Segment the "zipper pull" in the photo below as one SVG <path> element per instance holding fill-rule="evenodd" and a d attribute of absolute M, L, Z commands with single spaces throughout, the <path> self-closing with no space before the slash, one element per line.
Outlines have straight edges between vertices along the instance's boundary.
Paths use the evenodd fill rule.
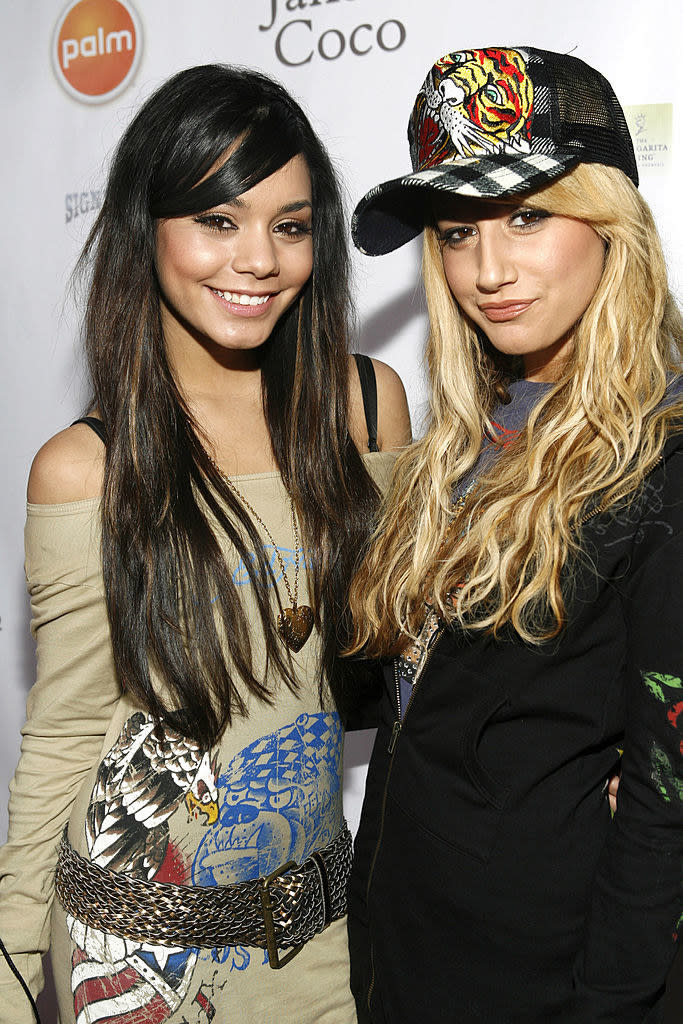
<path fill-rule="evenodd" d="M 393 755 L 393 754 L 399 734 L 401 730 L 401 723 L 398 719 L 394 724 L 393 727 L 390 740 L 388 747 L 388 751 L 389 755 Z"/>

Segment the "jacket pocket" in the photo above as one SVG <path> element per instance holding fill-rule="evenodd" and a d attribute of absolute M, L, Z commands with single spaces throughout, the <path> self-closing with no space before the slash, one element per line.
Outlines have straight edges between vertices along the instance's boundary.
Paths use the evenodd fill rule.
<path fill-rule="evenodd" d="M 479 759 L 479 745 L 486 728 L 500 711 L 510 704 L 506 695 L 498 691 L 495 702 L 491 704 L 490 697 L 475 710 L 465 731 L 463 746 L 463 763 L 468 776 L 486 803 L 501 811 L 509 795 L 509 787 L 498 781 Z"/>
<path fill-rule="evenodd" d="M 496 718 L 510 702 L 502 688 L 481 694 L 481 679 L 473 680 L 465 701 L 457 699 L 465 694 L 461 685 L 452 697 L 455 703 L 435 714 L 421 715 L 417 703 L 408 715 L 397 746 L 389 796 L 420 828 L 451 848 L 483 862 L 489 861 L 504 808 L 511 790 L 496 775 L 490 733 Z M 487 765 L 482 761 L 481 748 L 486 736 L 488 749 Z"/>

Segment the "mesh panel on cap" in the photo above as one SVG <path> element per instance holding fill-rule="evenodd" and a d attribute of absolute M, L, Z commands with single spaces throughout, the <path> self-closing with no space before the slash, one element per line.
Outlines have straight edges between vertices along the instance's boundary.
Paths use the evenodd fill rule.
<path fill-rule="evenodd" d="M 554 100 L 556 107 L 555 139 L 558 144 L 581 149 L 583 162 L 601 163 L 618 167 L 637 183 L 638 175 L 629 132 L 622 110 L 608 81 L 598 72 L 577 58 L 570 59 L 547 51 L 542 55 L 555 81 Z"/>

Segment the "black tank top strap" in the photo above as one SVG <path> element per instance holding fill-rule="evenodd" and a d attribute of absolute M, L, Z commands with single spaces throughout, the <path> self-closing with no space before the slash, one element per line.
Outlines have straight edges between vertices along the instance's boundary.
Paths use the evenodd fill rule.
<path fill-rule="evenodd" d="M 74 421 L 71 425 L 82 423 L 91 428 L 98 436 L 106 446 L 107 440 L 107 436 L 105 424 L 101 419 L 91 416 L 85 416 Z"/>
<path fill-rule="evenodd" d="M 360 381 L 365 416 L 368 433 L 368 447 L 371 452 L 379 451 L 377 440 L 377 394 L 376 377 L 372 360 L 366 355 L 359 353 L 354 353 Z"/>

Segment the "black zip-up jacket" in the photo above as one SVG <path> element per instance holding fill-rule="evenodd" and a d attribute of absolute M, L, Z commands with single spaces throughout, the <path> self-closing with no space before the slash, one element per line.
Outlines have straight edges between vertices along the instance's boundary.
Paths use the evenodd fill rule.
<path fill-rule="evenodd" d="M 399 727 L 393 672 L 388 668 L 380 726 L 371 762 L 350 890 L 352 981 L 361 1020 L 381 1024 L 441 1024 L 445 1022 L 615 1024 L 658 1020 L 666 975 L 676 949 L 683 907 L 683 659 L 682 655 L 683 437 L 672 436 L 660 461 L 628 506 L 614 513 L 598 513 L 582 525 L 582 557 L 574 572 L 569 601 L 569 624 L 558 640 L 533 649 L 512 636 L 500 641 L 451 629 L 439 635 Z M 623 752 L 617 814 L 612 820 L 604 787 Z"/>

